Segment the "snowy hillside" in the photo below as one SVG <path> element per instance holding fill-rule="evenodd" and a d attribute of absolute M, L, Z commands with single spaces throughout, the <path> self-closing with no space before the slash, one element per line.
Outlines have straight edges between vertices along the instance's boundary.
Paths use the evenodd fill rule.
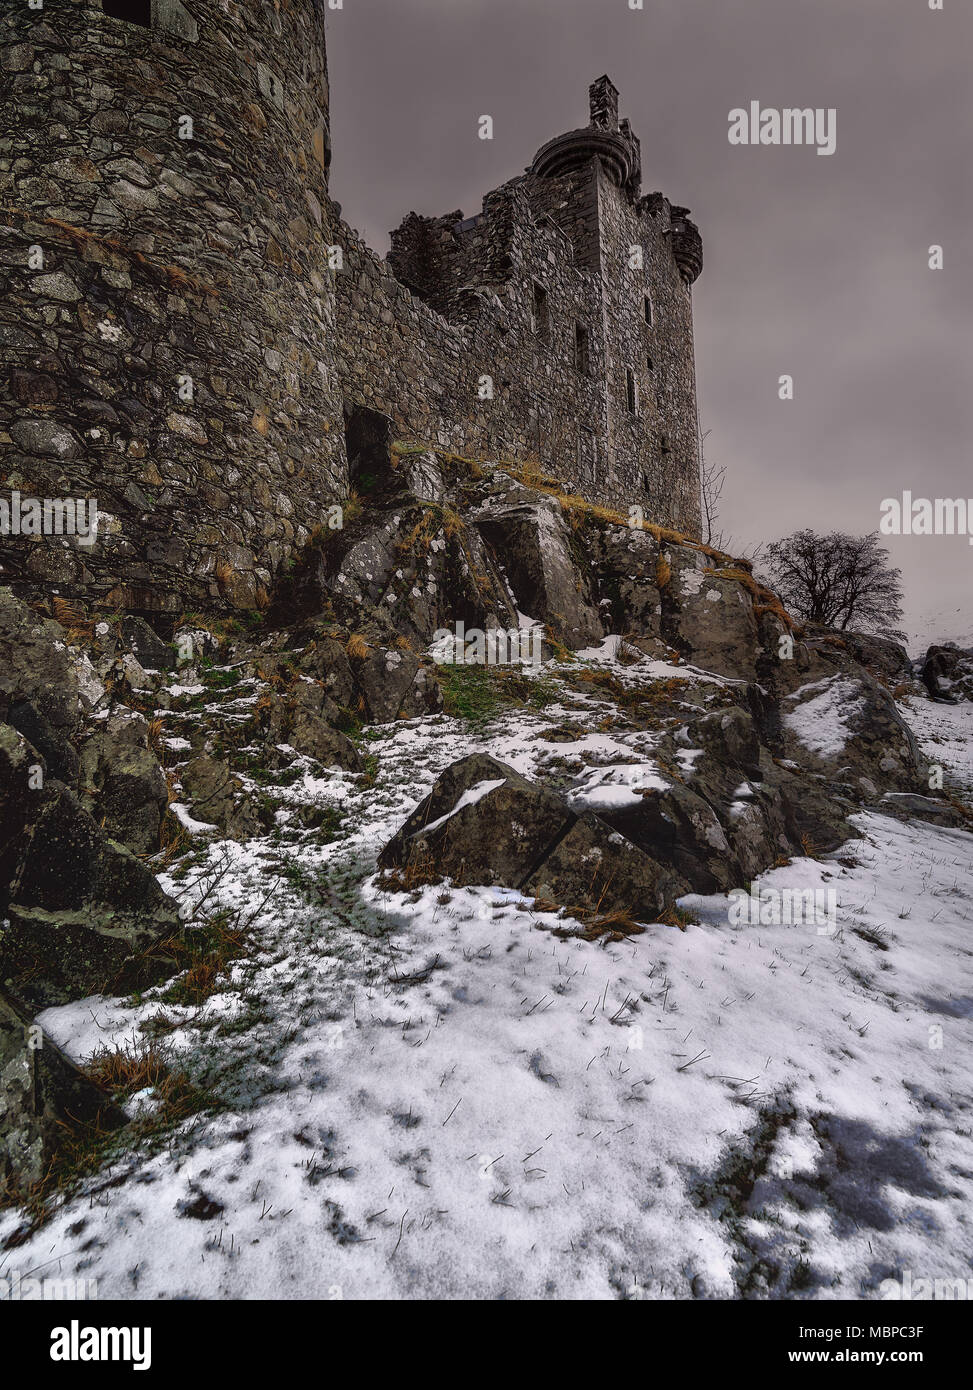
<path fill-rule="evenodd" d="M 906 645 L 910 655 L 916 658 L 922 657 L 931 645 L 941 645 L 954 644 L 964 649 L 973 648 L 973 630 L 968 603 L 954 603 L 943 607 L 939 607 L 924 614 L 908 629 Z"/>
<path fill-rule="evenodd" d="M 126 1001 L 98 997 L 44 1012 L 40 1022 L 79 1061 L 107 1047 L 157 1046 L 223 1099 L 217 1112 L 189 1118 L 164 1144 L 100 1173 L 32 1233 L 12 1210 L 0 1215 L 0 1267 L 96 1279 L 100 1298 L 431 1298 L 876 1297 L 881 1281 L 899 1272 L 969 1277 L 973 1196 L 973 837 L 868 811 L 856 818 L 862 836 L 821 860 L 796 859 L 764 876 L 760 886 L 835 891 L 837 927 L 728 925 L 726 897 L 683 899 L 687 926 L 657 924 L 630 938 L 587 941 L 572 920 L 537 911 L 515 891 L 436 886 L 392 893 L 375 876 L 375 856 L 449 763 L 474 749 L 487 749 L 528 776 L 567 759 L 651 771 L 651 737 L 601 724 L 609 708 L 590 696 L 573 739 L 564 732 L 580 703 L 498 713 L 474 728 L 441 714 L 374 728 L 372 776 L 307 774 L 277 791 L 335 826 L 330 842 L 202 842 L 191 869 L 164 875 L 162 884 L 183 902 L 227 910 L 251 944 L 200 1006 L 178 1002 L 162 987 Z M 902 707 L 934 760 L 949 760 L 959 787 L 973 785 L 973 711 L 914 700 Z M 240 686 L 222 709 L 243 711 L 256 695 Z M 163 711 L 171 739 L 187 715 Z M 646 661 L 658 678 L 691 673 Z"/>

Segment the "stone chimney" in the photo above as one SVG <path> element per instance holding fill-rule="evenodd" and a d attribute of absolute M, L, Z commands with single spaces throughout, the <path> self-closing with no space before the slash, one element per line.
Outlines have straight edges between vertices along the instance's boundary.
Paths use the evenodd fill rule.
<path fill-rule="evenodd" d="M 590 126 L 607 131 L 617 131 L 619 127 L 618 112 L 619 92 L 607 75 L 598 79 L 589 89 Z"/>

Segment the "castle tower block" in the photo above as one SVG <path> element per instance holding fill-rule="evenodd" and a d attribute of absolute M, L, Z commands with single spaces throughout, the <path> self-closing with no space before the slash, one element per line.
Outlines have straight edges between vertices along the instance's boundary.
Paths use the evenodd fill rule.
<path fill-rule="evenodd" d="M 342 494 L 344 466 L 340 405 L 332 382 L 334 303 L 328 218 L 328 91 L 322 0 L 49 0 L 39 9 L 17 0 L 0 18 L 0 499 L 96 500 L 101 519 L 97 539 L 0 535 L 0 581 L 153 613 L 176 613 L 195 606 L 259 607 L 276 571 Z M 46 529 L 67 529 L 64 506 Z"/>
<path fill-rule="evenodd" d="M 692 286 L 703 268 L 702 239 L 686 208 L 673 205 L 659 192 L 643 195 L 641 145 L 627 119 L 619 120 L 619 93 L 606 75 L 589 87 L 589 126 L 557 136 L 537 153 L 530 170 L 533 197 L 572 240 L 576 264 L 597 277 L 599 312 L 592 336 L 593 359 L 599 363 L 603 401 L 595 485 L 618 506 L 642 505 L 647 516 L 696 538 L 700 533 L 700 458 L 694 358 Z"/>

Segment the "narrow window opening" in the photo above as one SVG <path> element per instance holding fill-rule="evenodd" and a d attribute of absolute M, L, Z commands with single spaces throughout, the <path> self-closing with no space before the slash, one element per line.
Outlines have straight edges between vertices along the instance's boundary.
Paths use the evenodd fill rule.
<path fill-rule="evenodd" d="M 653 359 L 650 355 L 647 359 L 647 369 L 651 374 L 654 370 L 654 363 Z"/>
<path fill-rule="evenodd" d="M 583 325 L 577 322 L 575 332 L 575 367 L 579 373 L 586 376 L 590 374 L 589 341 L 588 329 Z"/>
<path fill-rule="evenodd" d="M 634 414 L 638 414 L 638 389 L 635 375 L 631 368 L 626 368 L 626 388 L 627 408 L 630 413 Z"/>
<path fill-rule="evenodd" d="M 644 311 L 645 321 L 647 325 L 652 326 L 654 322 L 654 311 L 652 301 L 650 297 L 646 296 L 644 300 Z"/>
<path fill-rule="evenodd" d="M 533 287 L 533 299 L 532 320 L 533 330 L 540 339 L 546 343 L 550 341 L 550 321 L 547 291 L 540 285 L 535 283 Z"/>
<path fill-rule="evenodd" d="M 102 6 L 104 14 L 126 22 L 144 27 L 152 27 L 152 0 L 103 0 Z"/>

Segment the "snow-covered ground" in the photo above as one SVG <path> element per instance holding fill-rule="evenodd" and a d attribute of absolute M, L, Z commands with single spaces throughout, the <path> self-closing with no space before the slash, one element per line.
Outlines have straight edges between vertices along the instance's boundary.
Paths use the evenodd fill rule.
<path fill-rule="evenodd" d="M 969 602 L 954 601 L 923 614 L 908 627 L 906 645 L 910 655 L 916 658 L 922 657 L 931 645 L 954 644 L 964 649 L 973 648 L 973 624 L 971 624 Z"/>
<path fill-rule="evenodd" d="M 374 730 L 379 772 L 371 788 L 347 773 L 291 785 L 286 795 L 336 807 L 345 819 L 333 843 L 216 842 L 190 877 L 162 882 L 190 903 L 210 885 L 209 903 L 241 910 L 254 944 L 199 1010 L 161 1002 L 157 990 L 138 1003 L 96 998 L 43 1014 L 45 1027 L 76 1059 L 132 1038 L 155 1013 L 169 1018 L 168 1045 L 197 1080 L 216 1087 L 226 1108 L 175 1133 L 161 1153 L 133 1157 L 98 1176 L 25 1240 L 0 1255 L 0 1269 L 96 1279 L 100 1298 L 403 1298 L 876 1297 L 881 1280 L 910 1269 L 915 1277 L 973 1277 L 973 836 L 869 813 L 858 818 L 862 836 L 822 862 L 801 859 L 765 875 L 758 888 L 834 890 L 837 926 L 730 926 L 726 898 L 687 899 L 699 921 L 683 930 L 659 925 L 618 943 L 590 943 L 510 891 L 430 886 L 409 896 L 385 892 L 373 874 L 376 853 L 453 759 L 482 747 L 529 775 L 579 754 L 616 772 L 584 773 L 593 794 L 652 782 L 652 734 L 598 728 L 575 705 L 502 715 L 478 732 L 442 715 Z M 973 706 L 935 706 L 915 698 L 905 710 L 931 754 L 954 767 L 958 784 L 973 787 Z M 550 727 L 570 718 L 585 724 L 572 744 Z M 0 1247 L 19 1225 L 16 1214 L 0 1214 Z"/>

